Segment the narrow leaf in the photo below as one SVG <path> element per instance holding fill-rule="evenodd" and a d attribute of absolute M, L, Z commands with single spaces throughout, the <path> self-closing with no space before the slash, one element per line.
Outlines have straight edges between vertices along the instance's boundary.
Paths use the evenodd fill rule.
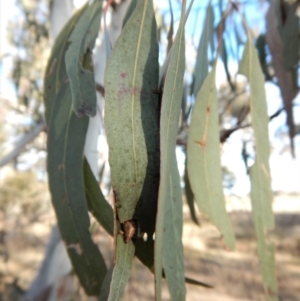
<path fill-rule="evenodd" d="M 128 220 L 137 219 L 141 232 L 146 232 L 150 235 L 154 233 L 159 177 L 159 118 L 158 95 L 152 91 L 157 90 L 158 78 L 158 47 L 156 37 L 156 25 L 152 0 L 140 0 L 137 4 L 136 8 L 127 22 L 117 42 L 106 67 L 105 78 L 106 99 L 105 112 L 105 124 L 109 149 L 109 161 L 111 169 L 112 186 L 115 192 L 118 217 L 121 223 Z"/>
<path fill-rule="evenodd" d="M 132 0 L 129 5 L 127 9 L 127 11 L 123 20 L 123 28 L 131 16 L 136 7 L 137 3 L 137 0 Z"/>
<path fill-rule="evenodd" d="M 207 53 L 208 43 L 210 38 L 213 33 L 214 23 L 214 16 L 213 9 L 211 5 L 209 5 L 207 9 L 206 15 L 206 19 L 205 19 L 202 33 L 197 51 L 196 66 L 195 64 L 194 76 L 193 93 L 196 98 L 198 92 L 202 85 L 208 73 L 208 51 Z"/>
<path fill-rule="evenodd" d="M 169 2 L 169 6 L 171 19 L 170 22 L 170 26 L 167 37 L 168 42 L 167 49 L 167 55 L 171 49 L 171 48 L 173 44 L 173 40 L 174 26 L 173 10 L 172 7 L 171 0 L 167 1 Z"/>
<path fill-rule="evenodd" d="M 256 155 L 255 162 L 250 168 L 251 190 L 252 213 L 254 221 L 255 229 L 258 242 L 258 254 L 260 261 L 260 265 L 265 291 L 269 301 L 277 300 L 277 291 L 275 274 L 274 251 L 274 246 L 266 242 L 266 231 L 274 227 L 274 219 L 272 209 L 272 202 L 271 181 L 269 163 L 270 146 L 269 143 L 268 126 L 269 120 L 267 113 L 267 109 L 264 82 L 264 77 L 259 62 L 255 48 L 252 43 L 250 34 L 248 31 L 248 40 L 246 44 L 241 62 L 239 68 L 239 73 L 245 75 L 248 79 L 250 86 L 250 104 L 252 123 L 252 127 L 254 132 Z"/>
<path fill-rule="evenodd" d="M 88 118 L 86 117 L 80 119 L 73 113 L 71 99 L 71 91 L 69 82 L 67 80 L 61 85 L 52 107 L 52 112 L 48 128 L 48 142 L 47 144 L 48 156 L 47 168 L 49 176 L 49 184 L 53 203 L 62 237 L 64 241 L 74 269 L 79 279 L 87 294 L 98 296 L 100 292 L 101 285 L 107 270 L 102 256 L 97 247 L 93 242 L 89 230 L 90 223 L 86 205 L 85 195 L 82 172 L 83 168 L 83 151 L 88 123 Z"/>
<path fill-rule="evenodd" d="M 194 197 L 190 184 L 189 178 L 188 177 L 187 168 L 186 166 L 184 175 L 185 189 L 185 193 L 188 206 L 190 210 L 191 217 L 195 224 L 199 225 L 199 222 L 196 213 L 194 202 Z M 187 166 L 187 163 L 184 165 Z"/>
<path fill-rule="evenodd" d="M 292 4 L 287 6 L 287 15 L 286 22 L 283 27 L 283 33 L 282 37 L 283 41 L 283 54 L 285 61 L 285 66 L 287 70 L 291 70 L 296 69 L 299 61 L 299 48 L 300 44 L 299 35 L 299 18 L 297 14 L 297 10 L 300 3 L 295 2 Z"/>
<path fill-rule="evenodd" d="M 222 172 L 220 164 L 220 142 L 219 137 L 218 108 L 217 93 L 215 85 L 216 61 L 214 67 L 207 77 L 198 94 L 192 114 L 187 146 L 187 163 L 188 175 L 193 193 L 200 210 L 208 216 L 213 224 L 215 224 L 223 235 L 225 243 L 230 249 L 234 248 L 235 241 L 232 227 L 226 211 L 222 183 Z"/>
<path fill-rule="evenodd" d="M 169 185 L 168 194 L 165 203 L 164 235 L 165 239 L 164 238 L 163 259 L 163 266 L 167 281 L 172 301 L 180 301 L 185 300 L 186 290 L 185 286 L 184 269 L 183 247 L 181 239 L 182 235 L 183 220 L 182 211 L 182 197 L 179 174 L 177 165 L 177 161 L 174 152 L 174 157 L 170 175 L 169 176 Z"/>
<path fill-rule="evenodd" d="M 156 301 L 161 301 L 161 295 L 162 261 L 164 244 L 163 243 L 165 238 L 163 229 L 164 227 L 165 207 L 165 203 L 168 196 L 169 178 L 173 162 L 173 156 L 176 144 L 176 139 L 178 130 L 179 116 L 181 105 L 183 89 L 183 78 L 185 67 L 185 37 L 184 33 L 185 17 L 185 0 L 183 3 L 182 14 L 180 23 L 170 56 L 170 62 L 167 71 L 162 100 L 160 123 L 160 150 L 161 154 L 160 175 L 158 206 L 158 210 L 156 223 L 155 244 L 155 289 Z"/>
<path fill-rule="evenodd" d="M 87 204 L 89 210 L 97 220 L 102 227 L 112 236 L 114 232 L 113 226 L 114 222 L 113 221 L 113 210 L 106 200 L 90 168 L 89 164 L 85 158 L 84 163 L 84 167 L 83 172 L 84 176 L 85 192 Z"/>
<path fill-rule="evenodd" d="M 84 115 L 91 116 L 95 116 L 96 112 L 96 94 L 94 76 L 92 66 L 92 53 L 99 31 L 103 0 L 96 0 L 91 4 L 89 5 L 77 22 L 68 41 L 70 44 L 65 56 L 66 67 L 69 80 L 71 85 L 73 106 L 75 113 L 80 117 Z M 83 64 L 85 60 L 87 64 Z"/>
<path fill-rule="evenodd" d="M 131 268 L 134 255 L 135 249 L 134 245 L 132 241 L 125 243 L 121 235 L 118 235 L 117 238 L 116 262 L 113 272 L 112 279 L 110 287 L 110 292 L 109 296 L 108 301 L 121 301 L 123 296 L 125 287 L 130 275 Z"/>
<path fill-rule="evenodd" d="M 85 4 L 81 9 L 77 11 L 64 27 L 61 32 L 57 38 L 53 47 L 51 53 L 46 69 L 44 83 L 44 91 L 45 113 L 45 118 L 48 125 L 49 123 L 50 117 L 52 110 L 52 106 L 60 86 L 62 82 L 67 76 L 66 69 L 64 61 L 65 53 L 68 47 L 68 38 L 72 31 L 76 23 L 87 7 Z"/>
<path fill-rule="evenodd" d="M 111 284 L 114 267 L 112 265 L 108 270 L 104 280 L 102 284 L 100 295 L 98 300 L 101 301 L 107 301 L 109 297 L 110 291 L 110 286 Z"/>

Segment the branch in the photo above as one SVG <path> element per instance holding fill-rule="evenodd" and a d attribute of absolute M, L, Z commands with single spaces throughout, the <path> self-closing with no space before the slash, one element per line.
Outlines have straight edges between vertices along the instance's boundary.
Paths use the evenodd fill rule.
<path fill-rule="evenodd" d="M 26 145 L 37 137 L 42 131 L 46 130 L 46 126 L 45 122 L 41 122 L 29 132 L 22 137 L 16 144 L 14 149 L 11 152 L 0 159 L 0 168 L 16 158 L 21 152 Z"/>

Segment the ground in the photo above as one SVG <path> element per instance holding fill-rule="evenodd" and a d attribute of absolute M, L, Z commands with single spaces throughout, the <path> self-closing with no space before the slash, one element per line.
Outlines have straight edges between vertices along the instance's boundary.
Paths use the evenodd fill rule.
<path fill-rule="evenodd" d="M 230 210 L 230 216 L 236 236 L 236 250 L 232 253 L 225 249 L 219 234 L 213 226 L 202 218 L 200 227 L 194 224 L 190 219 L 188 209 L 184 206 L 184 222 L 183 238 L 185 258 L 186 276 L 193 278 L 212 285 L 214 289 L 208 289 L 187 284 L 187 301 L 246 301 L 250 300 L 261 301 L 265 300 L 256 252 L 256 246 L 255 237 L 248 200 L 233 198 L 227 203 Z M 15 201 L 8 204 L 0 203 L 0 301 L 19 301 L 35 276 L 43 259 L 44 253 L 52 227 L 55 223 L 55 218 L 46 189 L 46 185 L 39 183 L 38 189 L 43 192 L 34 194 L 35 189 L 28 192 L 28 199 Z M 299 196 L 290 196 L 280 195 L 275 197 L 274 205 L 276 228 L 269 236 L 269 240 L 273 242 L 275 246 L 279 301 L 300 301 L 300 223 Z M 153 275 L 139 261 L 135 259 L 131 276 L 125 291 L 124 301 L 147 300 L 154 300 L 153 281 Z M 100 244 L 100 248 L 106 255 L 107 263 L 111 258 L 112 241 L 99 226 L 94 226 L 95 240 Z M 61 300 L 96 300 L 85 297 L 79 289 L 75 277 L 71 275 L 65 282 L 70 284 L 73 289 L 71 298 Z M 164 300 L 170 300 L 165 284 L 163 295 Z"/>

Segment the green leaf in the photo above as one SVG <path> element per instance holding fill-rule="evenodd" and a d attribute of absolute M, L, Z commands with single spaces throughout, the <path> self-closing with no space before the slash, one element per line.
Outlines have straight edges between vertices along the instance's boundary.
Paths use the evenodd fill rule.
<path fill-rule="evenodd" d="M 67 76 L 66 69 L 64 61 L 65 53 L 67 51 L 68 43 L 67 43 L 69 35 L 71 34 L 74 27 L 77 21 L 83 13 L 87 7 L 87 3 L 81 9 L 76 12 L 73 16 L 67 23 L 58 36 L 52 49 L 51 53 L 46 69 L 44 83 L 44 92 L 45 112 L 45 116 L 47 124 L 49 124 L 50 117 L 52 110 L 52 106 L 61 84 L 63 80 L 65 80 Z"/>
<path fill-rule="evenodd" d="M 79 279 L 87 294 L 98 296 L 100 292 L 101 285 L 107 270 L 102 256 L 97 247 L 93 242 L 89 231 L 90 223 L 86 205 L 82 172 L 83 168 L 83 151 L 86 133 L 89 121 L 87 117 L 81 119 L 77 118 L 72 109 L 70 84 L 66 79 L 61 86 L 52 106 L 52 112 L 48 126 L 48 142 L 47 144 L 48 156 L 47 168 L 49 176 L 49 183 L 52 200 L 56 214 L 62 238 L 65 244 L 74 269 Z"/>
<path fill-rule="evenodd" d="M 65 56 L 65 60 L 68 77 L 71 85 L 73 106 L 75 113 L 80 117 L 85 115 L 90 116 L 95 116 L 96 112 L 96 94 L 94 77 L 92 65 L 92 53 L 99 31 L 103 0 L 96 0 L 91 4 L 90 4 L 77 21 L 75 26 L 68 40 L 70 44 Z"/>
<path fill-rule="evenodd" d="M 185 285 L 184 268 L 183 247 L 181 239 L 182 235 L 183 220 L 182 209 L 182 195 L 176 157 L 174 151 L 174 157 L 170 175 L 169 176 L 168 194 L 165 203 L 164 233 L 164 237 L 163 260 L 163 266 L 167 281 L 172 301 L 180 301 L 185 300 L 186 290 Z"/>
<path fill-rule="evenodd" d="M 234 90 L 234 86 L 232 82 L 231 77 L 228 66 L 228 58 L 226 44 L 224 37 L 224 32 L 223 34 L 221 48 L 221 57 L 223 62 L 226 75 L 227 79 L 228 82 L 232 90 Z"/>
<path fill-rule="evenodd" d="M 295 2 L 289 6 L 288 4 L 286 22 L 283 27 L 283 32 L 282 36 L 283 44 L 283 54 L 285 61 L 285 65 L 286 69 L 291 70 L 296 69 L 299 61 L 299 49 L 300 45 L 299 34 L 299 18 L 297 15 L 297 9 L 300 3 Z"/>
<path fill-rule="evenodd" d="M 209 5 L 207 9 L 206 15 L 206 19 L 205 19 L 202 33 L 197 51 L 196 66 L 195 64 L 194 76 L 193 93 L 196 98 L 197 94 L 201 87 L 208 73 L 208 52 L 207 54 L 208 43 L 210 38 L 213 33 L 214 25 L 214 16 L 213 9 L 211 5 Z"/>
<path fill-rule="evenodd" d="M 191 188 L 190 183 L 188 176 L 187 169 L 187 162 L 185 165 L 184 181 L 185 183 L 185 193 L 188 206 L 190 210 L 191 217 L 195 224 L 199 225 L 199 222 L 196 213 L 194 203 L 194 195 Z"/>
<path fill-rule="evenodd" d="M 260 266 L 264 284 L 265 293 L 270 301 L 277 300 L 276 296 L 277 292 L 275 272 L 274 253 L 274 246 L 266 242 L 266 231 L 274 227 L 274 219 L 272 209 L 272 202 L 271 181 L 269 163 L 270 146 L 269 141 L 268 128 L 269 118 L 267 114 L 267 109 L 264 82 L 264 77 L 262 73 L 256 51 L 251 41 L 251 37 L 248 30 L 248 40 L 246 44 L 241 62 L 239 68 L 239 73 L 245 75 L 248 79 L 250 86 L 250 104 L 252 123 L 252 127 L 254 132 L 256 155 L 255 162 L 250 168 L 251 190 L 252 212 L 258 244 L 258 254 L 260 261 Z"/>
<path fill-rule="evenodd" d="M 132 241 L 125 243 L 121 235 L 118 235 L 117 238 L 116 262 L 113 272 L 108 301 L 121 301 L 123 296 L 125 287 L 129 278 L 133 259 L 134 257 L 135 249 L 134 245 Z"/>
<path fill-rule="evenodd" d="M 127 22 L 130 18 L 132 14 L 135 9 L 137 4 L 137 0 L 132 0 L 129 5 L 126 12 L 125 16 L 123 20 L 123 26 L 121 27 L 124 27 Z"/>
<path fill-rule="evenodd" d="M 170 175 L 173 162 L 173 156 L 176 144 L 176 140 L 177 136 L 183 89 L 183 77 L 185 69 L 185 36 L 184 32 L 185 18 L 185 0 L 183 3 L 181 20 L 179 27 L 171 52 L 169 65 L 167 71 L 162 100 L 160 123 L 160 151 L 161 155 L 160 176 L 159 192 L 155 239 L 155 289 L 156 301 L 161 301 L 161 287 L 163 250 L 164 246 L 163 242 L 165 238 L 164 232 L 165 204 L 168 194 Z"/>
<path fill-rule="evenodd" d="M 234 248 L 235 242 L 233 230 L 228 216 L 226 211 L 222 183 L 222 172 L 220 164 L 220 141 L 219 134 L 218 111 L 217 91 L 215 85 L 216 61 L 214 67 L 207 77 L 198 94 L 192 114 L 187 146 L 187 165 L 188 175 L 193 193 L 200 210 L 208 216 L 213 224 L 215 224 L 223 235 L 225 243 L 230 249 Z"/>
<path fill-rule="evenodd" d="M 170 22 L 170 26 L 167 36 L 168 43 L 167 48 L 167 55 L 171 49 L 171 48 L 173 44 L 173 36 L 174 30 L 174 26 L 173 22 L 174 24 L 173 12 L 172 7 L 171 0 L 167 1 L 169 2 L 169 6 L 171 19 Z"/>
<path fill-rule="evenodd" d="M 159 116 L 158 95 L 152 91 L 157 90 L 158 78 L 158 47 L 156 37 L 156 25 L 152 1 L 148 0 L 138 1 L 136 8 L 127 22 L 117 42 L 106 67 L 105 78 L 106 99 L 105 112 L 105 125 L 109 149 L 109 161 L 111 169 L 112 186 L 115 192 L 117 212 L 120 223 L 134 218 L 138 220 L 141 232 L 146 232 L 152 235 L 155 227 L 156 206 L 159 178 Z"/>
<path fill-rule="evenodd" d="M 89 210 L 97 220 L 110 235 L 113 235 L 114 231 L 114 219 L 113 210 L 106 200 L 90 168 L 88 161 L 85 158 L 84 163 L 83 173 L 84 177 L 85 192 L 87 204 Z"/>
<path fill-rule="evenodd" d="M 102 284 L 100 295 L 98 300 L 101 301 L 107 301 L 109 297 L 110 291 L 110 286 L 111 284 L 114 267 L 112 265 L 108 270 L 104 280 Z"/>

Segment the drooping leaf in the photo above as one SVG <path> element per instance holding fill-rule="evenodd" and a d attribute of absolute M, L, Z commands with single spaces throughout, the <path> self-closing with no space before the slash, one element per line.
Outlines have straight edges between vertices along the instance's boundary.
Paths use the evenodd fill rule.
<path fill-rule="evenodd" d="M 250 168 L 251 192 L 252 212 L 258 244 L 258 254 L 260 261 L 260 266 L 265 290 L 268 300 L 272 301 L 277 300 L 277 292 L 275 272 L 274 253 L 274 246 L 266 242 L 266 231 L 274 227 L 274 219 L 272 209 L 272 202 L 271 181 L 269 163 L 270 146 L 269 141 L 268 128 L 269 118 L 267 114 L 267 108 L 263 73 L 262 73 L 256 51 L 252 43 L 250 34 L 248 31 L 248 39 L 244 50 L 243 57 L 240 63 L 239 72 L 247 77 L 250 85 L 250 106 L 252 122 L 252 126 L 254 133 L 256 154 L 254 163 Z"/>
<path fill-rule="evenodd" d="M 277 82 L 281 92 L 284 107 L 286 114 L 286 123 L 288 127 L 289 131 L 290 144 L 291 148 L 292 155 L 295 156 L 294 149 L 294 145 L 295 125 L 293 113 L 293 102 L 298 92 L 297 81 L 297 69 L 291 70 L 286 70 L 284 63 L 283 49 L 284 47 L 281 35 L 283 31 L 281 21 L 281 13 L 280 8 L 284 8 L 285 5 L 281 5 L 278 1 L 271 1 L 268 12 L 266 16 L 266 39 L 272 58 L 272 65 L 276 74 Z M 284 2 L 282 3 L 288 5 L 288 4 Z"/>
<path fill-rule="evenodd" d="M 224 37 L 222 38 L 221 51 L 221 57 L 223 62 L 226 75 L 227 80 L 229 85 L 230 85 L 231 89 L 234 90 L 234 86 L 232 82 L 230 72 L 228 66 L 228 59 L 227 48 L 226 43 Z"/>
<path fill-rule="evenodd" d="M 288 5 L 286 22 L 283 27 L 283 32 L 282 36 L 283 44 L 283 54 L 285 61 L 285 68 L 289 70 L 297 69 L 296 68 L 299 62 L 299 49 L 300 45 L 299 32 L 299 18 L 297 15 L 297 9 L 300 3 L 294 2 L 292 5 Z"/>
<path fill-rule="evenodd" d="M 89 164 L 85 158 L 84 163 L 83 174 L 84 176 L 85 192 L 87 204 L 89 210 L 97 220 L 102 227 L 112 236 L 114 232 L 113 225 L 114 223 L 113 218 L 113 210 L 106 200 L 90 168 Z"/>
<path fill-rule="evenodd" d="M 111 284 L 114 267 L 113 264 L 108 270 L 104 280 L 102 284 L 102 285 L 98 301 L 108 301 L 109 296 L 110 292 L 110 286 Z"/>
<path fill-rule="evenodd" d="M 200 210 L 208 216 L 213 224 L 215 224 L 223 236 L 225 243 L 230 249 L 234 248 L 235 241 L 232 227 L 226 211 L 222 183 L 222 172 L 220 164 L 220 141 L 219 134 L 218 111 L 217 91 L 215 85 L 216 61 L 214 66 L 204 82 L 197 96 L 196 102 L 192 113 L 191 122 L 189 130 L 187 148 L 187 165 L 188 175 L 193 193 Z"/>
<path fill-rule="evenodd" d="M 76 114 L 80 117 L 84 115 L 91 116 L 95 116 L 96 112 L 96 94 L 94 77 L 92 65 L 92 53 L 99 31 L 103 0 L 96 0 L 91 4 L 90 4 L 77 21 L 75 26 L 68 40 L 70 44 L 65 56 L 66 69 L 71 86 L 73 107 Z"/>
<path fill-rule="evenodd" d="M 185 300 L 186 290 L 185 285 L 184 268 L 183 247 L 181 239 L 182 235 L 183 220 L 182 211 L 182 195 L 181 191 L 180 180 L 175 152 L 174 155 L 173 163 L 171 167 L 171 172 L 169 176 L 168 194 L 165 203 L 164 233 L 164 237 L 163 258 L 163 266 L 167 281 L 172 301 L 180 301 Z"/>
<path fill-rule="evenodd" d="M 107 269 L 102 256 L 97 247 L 93 242 L 89 230 L 89 217 L 87 211 L 85 198 L 82 172 L 83 168 L 83 150 L 88 122 L 87 118 L 78 119 L 72 111 L 72 99 L 70 85 L 68 81 L 64 61 L 64 56 L 67 49 L 67 40 L 72 31 L 74 25 L 87 8 L 86 4 L 81 10 L 77 12 L 67 24 L 61 32 L 54 46 L 46 69 L 45 84 L 45 96 L 46 120 L 48 128 L 48 142 L 47 146 L 48 154 L 47 168 L 49 176 L 49 183 L 52 201 L 56 214 L 62 238 L 65 244 L 75 272 L 88 295 L 98 295 Z"/>
<path fill-rule="evenodd" d="M 173 156 L 176 144 L 176 140 L 178 129 L 179 116 L 181 105 L 183 86 L 183 78 L 185 67 L 185 36 L 184 32 L 185 18 L 185 1 L 183 1 L 182 14 L 180 23 L 173 46 L 171 51 L 169 65 L 167 70 L 162 99 L 160 122 L 160 151 L 161 155 L 159 192 L 158 203 L 158 210 L 156 223 L 155 244 L 155 291 L 156 301 L 161 301 L 161 280 L 162 274 L 163 250 L 164 246 L 163 242 L 165 237 L 163 229 L 164 227 L 165 209 L 166 207 L 165 203 L 168 196 L 169 179 L 173 162 Z"/>
<path fill-rule="evenodd" d="M 188 176 L 187 169 L 187 162 L 185 165 L 184 181 L 185 183 L 185 193 L 188 206 L 190 211 L 191 217 L 195 224 L 199 225 L 199 222 L 196 214 L 194 200 L 194 196 L 191 188 L 190 183 Z"/>
<path fill-rule="evenodd" d="M 265 34 L 261 34 L 257 39 L 256 44 L 256 46 L 258 53 L 260 64 L 266 80 L 272 80 L 272 78 L 270 74 L 268 69 L 267 56 L 268 55 L 265 48 L 266 48 Z"/>
<path fill-rule="evenodd" d="M 111 171 L 112 186 L 115 192 L 118 217 L 121 222 L 133 219 L 137 219 L 141 232 L 146 232 L 152 235 L 155 227 L 156 205 L 159 177 L 159 118 L 158 95 L 152 91 L 157 90 L 158 76 L 158 47 L 156 37 L 156 26 L 152 1 L 148 0 L 138 1 L 136 8 L 127 22 L 117 42 L 106 67 L 105 78 L 106 97 L 105 116 L 105 124 L 109 149 L 109 159 Z"/>
<path fill-rule="evenodd" d="M 211 36 L 213 32 L 214 24 L 214 14 L 213 9 L 211 5 L 209 5 L 206 12 L 206 19 L 205 19 L 202 33 L 197 51 L 196 66 L 195 64 L 194 76 L 193 93 L 196 98 L 197 94 L 201 87 L 207 75 L 208 71 L 208 43 Z"/>
<path fill-rule="evenodd" d="M 163 87 L 165 78 L 170 61 L 172 48 L 173 48 L 173 43 L 169 52 L 163 64 L 160 69 L 159 74 L 159 88 L 161 88 Z M 193 4 L 194 2 L 194 0 L 192 0 L 185 14 L 185 24 L 187 20 Z"/>
<path fill-rule="evenodd" d="M 48 126 L 48 145 L 47 143 L 48 157 L 47 168 L 49 176 L 49 184 L 53 203 L 63 241 L 64 241 L 74 269 L 79 279 L 87 294 L 97 296 L 100 291 L 101 285 L 107 270 L 102 256 L 97 247 L 93 242 L 89 230 L 90 223 L 86 205 L 82 172 L 83 168 L 83 151 L 88 123 L 88 118 L 86 117 L 80 119 L 73 113 L 71 99 L 71 91 L 69 82 L 65 80 L 55 98 L 52 108 L 52 112 Z"/>
<path fill-rule="evenodd" d="M 52 106 L 61 84 L 65 80 L 67 76 L 66 69 L 64 61 L 65 54 L 67 50 L 68 46 L 67 40 L 70 35 L 77 21 L 86 9 L 87 8 L 87 4 L 77 11 L 64 27 L 59 35 L 56 40 L 51 53 L 46 69 L 44 83 L 44 93 L 45 111 L 45 115 L 46 123 L 49 124 L 50 117 L 52 110 Z"/>
<path fill-rule="evenodd" d="M 116 264 L 113 270 L 112 279 L 110 287 L 110 293 L 107 301 L 121 301 L 123 296 L 125 287 L 129 278 L 133 259 L 134 257 L 135 249 L 134 245 L 132 241 L 125 243 L 121 235 L 118 235 L 117 238 L 116 262 Z"/>
<path fill-rule="evenodd" d="M 122 26 L 123 28 L 131 16 L 136 7 L 137 3 L 137 0 L 132 0 L 129 5 L 127 9 L 127 11 L 123 20 L 123 26 Z"/>
<path fill-rule="evenodd" d="M 174 26 L 173 10 L 172 7 L 171 0 L 167 1 L 169 2 L 170 15 L 171 19 L 170 22 L 170 26 L 167 36 L 168 43 L 167 48 L 167 55 L 171 49 L 171 48 L 173 44 L 173 40 Z"/>

